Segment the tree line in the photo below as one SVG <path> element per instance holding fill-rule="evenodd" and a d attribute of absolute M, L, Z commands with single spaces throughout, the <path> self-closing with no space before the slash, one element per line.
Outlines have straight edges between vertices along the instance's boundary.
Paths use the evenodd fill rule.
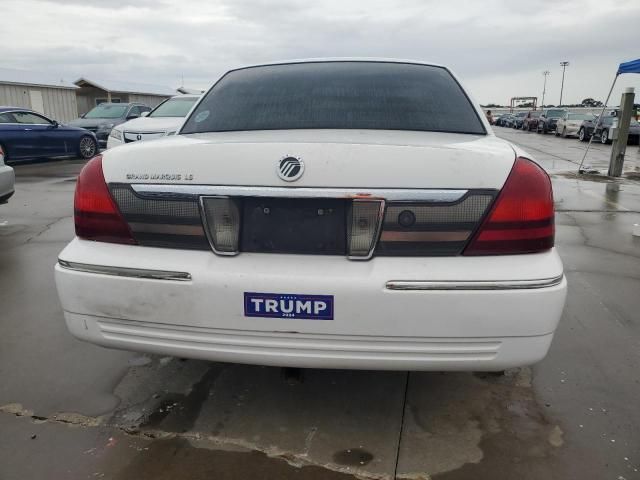
<path fill-rule="evenodd" d="M 603 102 L 590 97 L 582 100 L 582 102 L 578 104 L 564 104 L 560 106 L 564 107 L 585 107 L 592 108 L 603 107 Z M 502 105 L 492 103 L 485 105 L 480 105 L 484 108 L 510 108 L 510 105 Z M 533 104 L 531 101 L 526 103 L 519 104 L 515 107 L 522 108 L 533 108 Z M 551 108 L 556 107 L 556 105 L 550 104 L 546 104 L 540 107 L 543 108 Z"/>

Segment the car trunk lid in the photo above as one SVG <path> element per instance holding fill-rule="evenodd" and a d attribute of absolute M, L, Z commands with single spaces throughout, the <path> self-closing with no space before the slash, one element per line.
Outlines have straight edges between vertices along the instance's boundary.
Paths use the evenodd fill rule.
<path fill-rule="evenodd" d="M 516 156 L 509 144 L 492 136 L 414 132 L 364 131 L 320 131 L 244 132 L 189 135 L 160 141 L 151 149 L 143 144 L 104 153 L 104 177 L 138 244 L 175 248 L 212 249 L 219 254 L 235 254 L 242 252 L 346 255 L 352 258 L 370 258 L 376 252 L 380 255 L 455 255 L 461 253 L 507 178 Z M 284 158 L 292 158 L 299 162 L 295 182 L 283 177 L 281 169 Z M 222 221 L 228 222 L 234 234 L 229 236 Z"/>

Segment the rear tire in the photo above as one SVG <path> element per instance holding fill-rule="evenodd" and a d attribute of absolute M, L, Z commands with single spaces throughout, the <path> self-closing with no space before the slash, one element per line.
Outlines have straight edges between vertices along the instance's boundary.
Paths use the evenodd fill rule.
<path fill-rule="evenodd" d="M 603 130 L 600 135 L 600 140 L 602 144 L 606 144 L 610 143 L 610 141 L 608 135 L 608 130 Z"/>
<path fill-rule="evenodd" d="M 97 146 L 97 142 L 89 135 L 85 135 L 80 138 L 78 149 L 78 153 L 81 158 L 86 160 L 91 158 L 96 155 L 98 150 Z"/>

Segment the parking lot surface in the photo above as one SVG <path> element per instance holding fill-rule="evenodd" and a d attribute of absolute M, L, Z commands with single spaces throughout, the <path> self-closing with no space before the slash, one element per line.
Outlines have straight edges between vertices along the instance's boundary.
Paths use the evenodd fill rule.
<path fill-rule="evenodd" d="M 535 367 L 510 370 L 503 374 L 296 370 L 203 362 L 109 350 L 77 341 L 67 333 L 52 276 L 57 255 L 73 235 L 73 192 L 82 161 L 71 160 L 16 166 L 16 193 L 9 204 L 0 206 L 0 381 L 0 479 L 42 478 L 187 479 L 275 478 L 334 479 L 346 478 L 477 479 L 490 478 L 625 479 L 640 478 L 640 378 L 637 373 L 640 353 L 640 238 L 631 236 L 632 225 L 640 222 L 640 184 L 632 179 L 609 180 L 593 176 L 579 178 L 576 173 L 584 146 L 579 141 L 497 128 L 495 133 L 523 146 L 552 174 L 557 211 L 557 243 L 569 282 L 569 296 L 565 312 L 548 357 Z M 588 164 L 605 173 L 610 146 L 593 145 Z M 626 172 L 633 174 L 639 167 L 637 146 L 629 146 Z"/>

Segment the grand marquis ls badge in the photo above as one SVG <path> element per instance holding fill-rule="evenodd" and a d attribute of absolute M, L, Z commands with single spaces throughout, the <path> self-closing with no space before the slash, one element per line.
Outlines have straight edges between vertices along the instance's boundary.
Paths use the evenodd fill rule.
<path fill-rule="evenodd" d="M 278 162 L 277 169 L 278 176 L 283 180 L 289 182 L 295 181 L 299 179 L 302 175 L 304 171 L 304 163 L 301 159 L 296 157 L 286 156 Z"/>

